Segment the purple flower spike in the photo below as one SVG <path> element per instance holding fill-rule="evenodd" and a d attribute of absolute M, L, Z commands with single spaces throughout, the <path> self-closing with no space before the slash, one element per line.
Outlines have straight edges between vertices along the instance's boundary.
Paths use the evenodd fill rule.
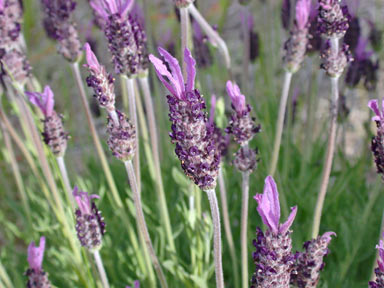
<path fill-rule="evenodd" d="M 238 113 L 241 113 L 246 110 L 245 97 L 241 92 L 239 87 L 237 84 L 233 84 L 232 81 L 227 81 L 226 88 L 227 92 L 231 99 L 232 104 L 235 109 Z"/>
<path fill-rule="evenodd" d="M 97 198 L 97 199 L 101 198 L 97 195 L 95 194 L 90 195 L 86 192 L 80 191 L 79 190 L 77 186 L 75 186 L 73 191 L 73 195 L 76 201 L 81 212 L 81 213 L 86 214 L 91 214 L 91 200 Z"/>
<path fill-rule="evenodd" d="M 369 283 L 369 287 L 372 288 L 383 288 L 384 286 L 384 244 L 383 240 L 379 240 L 379 245 L 376 245 L 376 249 L 378 249 L 379 255 L 377 262 L 378 266 L 374 271 L 376 275 L 376 277 L 375 281 L 370 281 Z M 384 233 L 383 236 L 384 238 Z"/>
<path fill-rule="evenodd" d="M 310 12 L 311 4 L 311 0 L 299 0 L 296 5 L 296 21 L 297 27 L 301 30 L 307 27 Z"/>
<path fill-rule="evenodd" d="M 99 196 L 94 194 L 90 195 L 86 192 L 80 191 L 76 185 L 73 191 L 73 195 L 77 203 L 79 208 L 75 211 L 76 217 L 76 227 L 77 235 L 81 245 L 92 251 L 100 249 L 102 244 L 102 238 L 106 231 L 105 229 L 106 225 L 100 211 L 98 209 L 92 199 L 99 198 Z"/>
<path fill-rule="evenodd" d="M 25 274 L 28 278 L 27 286 L 25 287 L 32 288 L 36 287 L 43 288 L 51 288 L 51 284 L 48 279 L 48 274 L 42 268 L 42 263 L 44 255 L 45 245 L 45 238 L 44 236 L 40 238 L 40 242 L 38 247 L 36 247 L 34 242 L 31 242 L 28 248 L 28 257 L 27 259 L 29 264 L 29 268 Z"/>
<path fill-rule="evenodd" d="M 52 116 L 54 104 L 54 96 L 53 92 L 49 86 L 47 86 L 49 85 L 45 86 L 44 91 L 43 93 L 35 92 L 26 92 L 27 97 L 29 98 L 30 102 L 39 108 L 45 117 L 49 117 Z"/>
<path fill-rule="evenodd" d="M 129 286 L 126 286 L 126 288 L 140 288 L 140 284 L 139 281 L 135 280 L 137 281 L 134 281 L 134 286 L 133 287 Z"/>
<path fill-rule="evenodd" d="M 208 123 L 206 113 L 204 109 L 206 108 L 204 99 L 198 90 L 194 88 L 196 73 L 195 67 L 196 63 L 188 49 L 184 50 L 184 58 L 187 68 L 187 77 L 186 82 L 183 77 L 180 66 L 176 58 L 169 54 L 166 50 L 159 48 L 159 52 L 163 59 L 168 64 L 169 70 L 162 60 L 152 55 L 148 58 L 153 64 L 159 79 L 172 95 L 167 95 L 170 112 L 169 117 L 172 123 L 172 131 L 170 135 L 172 142 L 176 144 L 175 152 L 180 160 L 185 174 L 189 177 L 203 190 L 215 189 L 220 160 L 220 152 L 217 145 L 212 127 Z"/>
<path fill-rule="evenodd" d="M 44 255 L 45 247 L 45 243 L 46 241 L 44 236 L 40 237 L 40 242 L 38 248 L 35 244 L 35 242 L 31 242 L 29 246 L 28 247 L 28 261 L 30 268 L 37 272 L 42 270 L 42 263 Z"/>
<path fill-rule="evenodd" d="M 290 215 L 285 223 L 281 225 L 279 224 L 280 218 L 280 211 L 279 196 L 276 184 L 272 176 L 268 176 L 265 180 L 265 184 L 263 194 L 258 194 L 253 197 L 258 202 L 258 206 L 257 210 L 260 215 L 262 219 L 264 224 L 276 235 L 279 233 L 286 234 L 292 224 L 297 212 L 297 206 L 293 207 Z"/>
<path fill-rule="evenodd" d="M 378 101 L 377 99 L 373 99 L 368 102 L 368 107 L 376 114 L 373 118 L 372 116 L 372 121 L 377 121 L 379 122 L 383 120 L 383 114 L 382 112 L 383 110 L 384 112 L 384 101 L 383 99 L 382 105 L 382 111 L 381 111 L 380 110 L 379 106 Z"/>

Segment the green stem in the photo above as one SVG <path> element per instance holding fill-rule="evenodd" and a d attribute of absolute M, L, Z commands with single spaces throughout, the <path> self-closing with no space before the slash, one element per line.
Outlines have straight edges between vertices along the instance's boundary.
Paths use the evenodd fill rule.
<path fill-rule="evenodd" d="M 242 277 L 242 288 L 248 288 L 249 283 L 248 268 L 248 243 L 247 239 L 248 223 L 248 217 L 249 195 L 249 180 L 250 172 L 242 172 L 242 197 L 241 230 L 241 245 Z"/>

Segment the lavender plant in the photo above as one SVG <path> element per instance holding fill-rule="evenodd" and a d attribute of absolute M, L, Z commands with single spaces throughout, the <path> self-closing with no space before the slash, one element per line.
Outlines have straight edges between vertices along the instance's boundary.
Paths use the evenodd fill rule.
<path fill-rule="evenodd" d="M 28 277 L 27 288 L 50 288 L 51 284 L 48 278 L 48 274 L 43 270 L 42 265 L 44 255 L 45 247 L 45 238 L 44 236 L 40 238 L 40 242 L 38 247 L 36 247 L 35 243 L 31 242 L 28 248 L 28 258 L 29 268 L 26 272 L 26 276 Z"/>

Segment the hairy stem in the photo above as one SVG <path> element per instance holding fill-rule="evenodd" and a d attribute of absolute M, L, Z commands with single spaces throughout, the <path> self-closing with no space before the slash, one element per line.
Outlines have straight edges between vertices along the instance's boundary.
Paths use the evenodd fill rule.
<path fill-rule="evenodd" d="M 115 202 L 120 209 L 123 205 L 123 204 L 119 195 L 115 182 L 102 146 L 94 124 L 84 87 L 79 68 L 78 62 L 71 64 L 71 69 L 79 91 L 81 99 L 82 104 L 85 111 L 86 116 L 88 124 L 97 153 L 100 159 L 105 176 L 108 184 L 110 188 Z"/>
<path fill-rule="evenodd" d="M 218 182 L 219 186 L 221 202 L 222 210 L 223 215 L 224 229 L 226 236 L 230 253 L 232 264 L 233 273 L 234 277 L 235 287 L 238 287 L 239 279 L 238 265 L 236 264 L 238 263 L 236 253 L 235 247 L 231 230 L 230 219 L 228 208 L 227 196 L 225 183 L 223 173 L 223 167 L 220 167 L 218 178 Z"/>
<path fill-rule="evenodd" d="M 161 285 L 164 288 L 168 287 L 165 277 L 154 249 L 150 238 L 143 211 L 140 193 L 138 189 L 136 180 L 133 166 L 131 161 L 124 162 L 133 196 L 133 199 L 136 210 L 136 218 L 140 231 L 145 241 L 145 243 L 149 251 L 150 256 Z"/>
<path fill-rule="evenodd" d="M 271 165 L 269 175 L 273 176 L 276 170 L 278 161 L 281 142 L 284 124 L 287 103 L 292 76 L 291 72 L 286 71 L 285 74 L 283 87 L 282 94 L 280 101 L 279 113 L 278 116 L 276 132 L 275 137 L 273 149 Z"/>
<path fill-rule="evenodd" d="M 145 105 L 148 119 L 148 123 L 151 142 L 152 154 L 154 160 L 157 185 L 159 199 L 160 211 L 167 237 L 171 252 L 176 253 L 176 251 L 171 225 L 163 183 L 162 179 L 161 170 L 159 151 L 158 143 L 159 143 L 157 132 L 156 118 L 155 115 L 148 78 L 147 76 L 143 78 L 139 78 L 139 82 L 141 86 L 143 92 Z"/>
<path fill-rule="evenodd" d="M 241 230 L 241 245 L 242 277 L 242 288 L 248 288 L 249 284 L 248 267 L 248 246 L 247 239 L 248 217 L 249 195 L 249 180 L 250 172 L 242 172 L 242 197 Z"/>
<path fill-rule="evenodd" d="M 313 223 L 312 238 L 316 238 L 319 233 L 321 218 L 322 211 L 331 172 L 334 154 L 337 132 L 337 117 L 339 96 L 338 83 L 339 77 L 331 78 L 331 84 L 332 96 L 331 100 L 330 123 L 327 151 L 323 169 L 321 184 L 316 205 Z M 332 53 L 338 53 L 338 39 L 331 39 L 337 41 L 331 41 Z"/>
<path fill-rule="evenodd" d="M 98 250 L 93 252 L 94 257 L 96 264 L 100 277 L 103 287 L 104 288 L 110 288 L 108 280 L 104 267 L 102 259 Z"/>
<path fill-rule="evenodd" d="M 135 175 L 137 180 L 137 184 L 139 193 L 141 192 L 141 182 L 140 161 L 139 139 L 139 129 L 137 115 L 136 103 L 135 96 L 135 86 L 134 79 L 129 78 L 125 76 L 124 75 L 124 79 L 126 83 L 128 99 L 129 107 L 129 115 L 133 123 L 136 130 L 136 136 L 135 140 L 136 144 L 136 152 L 133 160 L 134 160 Z"/>
<path fill-rule="evenodd" d="M 216 288 L 224 288 L 224 282 L 222 262 L 221 235 L 220 219 L 220 215 L 216 196 L 214 188 L 210 190 L 206 190 L 210 206 L 213 225 L 214 251 L 215 272 L 216 276 Z"/>

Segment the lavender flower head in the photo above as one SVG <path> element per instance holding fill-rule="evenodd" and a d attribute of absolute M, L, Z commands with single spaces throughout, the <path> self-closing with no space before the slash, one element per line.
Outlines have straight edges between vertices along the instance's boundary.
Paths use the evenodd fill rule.
<path fill-rule="evenodd" d="M 234 112 L 231 117 L 229 125 L 226 129 L 227 133 L 234 135 L 234 139 L 237 143 L 241 145 L 245 145 L 253 138 L 256 133 L 260 132 L 260 125 L 256 126 L 255 123 L 255 118 L 251 117 L 250 113 L 252 109 L 251 106 L 246 104 L 245 100 L 245 96 L 242 94 L 238 85 L 228 81 L 226 85 L 227 92 L 231 100 Z"/>
<path fill-rule="evenodd" d="M 285 54 L 283 58 L 284 63 L 285 67 L 289 72 L 294 73 L 298 71 L 303 60 L 308 46 L 309 40 L 309 35 L 308 31 L 309 27 L 309 19 L 311 8 L 311 0 L 299 0 L 296 5 L 296 18 L 295 25 L 293 29 L 290 34 L 290 38 L 286 41 L 284 46 L 285 50 Z"/>
<path fill-rule="evenodd" d="M 134 281 L 133 287 L 129 286 L 126 286 L 126 288 L 140 288 L 140 284 L 139 281 L 135 280 L 137 281 Z"/>
<path fill-rule="evenodd" d="M 181 165 L 186 175 L 197 185 L 203 190 L 215 189 L 220 161 L 220 153 L 214 140 L 212 127 L 208 122 L 205 110 L 206 107 L 204 99 L 198 90 L 194 88 L 196 72 L 195 65 L 196 63 L 188 49 L 184 50 L 184 59 L 187 69 L 187 79 L 184 79 L 177 59 L 170 55 L 166 50 L 159 48 L 159 52 L 169 66 L 169 71 L 163 61 L 153 55 L 148 56 L 153 65 L 160 80 L 170 93 L 167 97 L 170 111 L 169 116 L 172 126 L 172 131 L 170 135 L 172 142 L 176 144 L 175 152 L 181 162 Z"/>
<path fill-rule="evenodd" d="M 382 103 L 382 107 L 380 110 L 378 101 L 379 100 L 375 99 L 368 102 L 368 106 L 375 114 L 371 121 L 375 121 L 377 126 L 377 135 L 372 138 L 371 145 L 371 150 L 374 157 L 377 170 L 377 173 L 381 174 L 382 179 L 384 180 L 384 123 L 384 100 Z"/>
<path fill-rule="evenodd" d="M 305 252 L 296 252 L 296 261 L 294 269 L 291 274 L 291 282 L 295 287 L 304 288 L 315 288 L 317 285 L 320 277 L 320 273 L 323 269 L 325 265 L 323 258 L 329 254 L 328 246 L 331 240 L 331 236 L 336 235 L 334 232 L 327 232 L 322 235 L 305 243 L 304 246 Z"/>
<path fill-rule="evenodd" d="M 39 245 L 37 248 L 34 242 L 31 242 L 28 248 L 28 257 L 27 259 L 29 264 L 29 268 L 26 272 L 26 276 L 28 277 L 27 288 L 50 288 L 51 285 L 48 279 L 48 275 L 42 268 L 42 263 L 44 255 L 45 245 L 45 237 L 41 237 Z"/>
<path fill-rule="evenodd" d="M 84 65 L 90 73 L 86 80 L 88 86 L 92 88 L 94 92 L 94 96 L 98 101 L 99 105 L 104 108 L 109 112 L 116 110 L 115 109 L 115 105 L 114 78 L 106 71 L 105 67 L 100 64 L 96 56 L 93 52 L 89 44 L 87 42 L 84 47 L 86 54 L 86 58 L 87 64 Z"/>
<path fill-rule="evenodd" d="M 91 251 L 94 251 L 100 249 L 102 244 L 102 238 L 106 231 L 105 229 L 106 225 L 100 211 L 97 208 L 95 204 L 92 199 L 100 197 L 94 194 L 90 195 L 86 192 L 80 191 L 76 185 L 73 191 L 73 195 L 78 205 L 78 208 L 75 213 L 76 215 L 76 229 L 78 238 L 82 246 L 85 247 Z"/>
<path fill-rule="evenodd" d="M 290 274 L 293 268 L 294 257 L 291 253 L 292 246 L 290 234 L 291 234 L 290 228 L 295 218 L 297 211 L 297 207 L 293 207 L 291 212 L 286 222 L 279 225 L 280 217 L 280 210 L 279 197 L 275 181 L 270 175 L 265 179 L 264 194 L 257 194 L 254 198 L 258 203 L 257 210 L 261 217 L 263 222 L 268 228 L 264 234 L 260 228 L 257 229 L 257 238 L 252 242 L 256 249 L 253 254 L 253 258 L 256 265 L 256 268 L 251 281 L 251 288 L 285 288 L 289 287 L 290 279 Z"/>
<path fill-rule="evenodd" d="M 339 39 L 344 36 L 349 27 L 349 23 L 350 17 L 347 6 L 340 7 L 340 0 L 319 0 L 319 4 L 318 29 L 321 34 L 328 38 L 335 38 Z"/>
<path fill-rule="evenodd" d="M 378 249 L 379 255 L 379 257 L 377 261 L 378 266 L 375 270 L 376 277 L 375 281 L 370 281 L 369 283 L 369 287 L 372 288 L 383 288 L 384 286 L 384 244 L 383 240 L 379 240 L 379 245 L 376 245 L 376 249 Z M 384 238 L 384 233 L 383 236 Z"/>
<path fill-rule="evenodd" d="M 321 68 L 325 70 L 328 76 L 332 78 L 339 78 L 343 73 L 348 64 L 354 60 L 351 55 L 349 50 L 349 46 L 345 44 L 341 47 L 337 53 L 334 53 L 329 41 L 328 41 L 324 50 L 322 53 L 321 57 L 323 61 L 321 64 Z"/>
<path fill-rule="evenodd" d="M 58 45 L 58 51 L 68 62 L 77 62 L 81 56 L 81 45 L 75 23 L 72 20 L 72 15 L 76 7 L 76 2 L 73 0 L 41 0 L 43 5 L 45 16 L 43 21 L 44 27 L 48 36 L 49 37 L 57 41 Z"/>
<path fill-rule="evenodd" d="M 109 49 L 112 55 L 112 60 L 115 67 L 115 73 L 120 74 L 124 74 L 128 77 L 133 77 L 142 75 L 147 73 L 148 65 L 147 38 L 144 30 L 137 17 L 129 15 L 129 10 L 132 8 L 133 0 L 107 0 L 103 1 L 99 0 L 92 0 L 91 4 L 94 10 L 105 19 L 104 32 L 108 41 Z"/>
<path fill-rule="evenodd" d="M 19 46 L 19 42 L 18 40 L 20 35 L 21 29 L 21 24 L 23 20 L 23 13 L 22 8 L 18 0 L 1 0 L 0 3 L 0 49 L 4 49 L 8 51 L 13 48 Z"/>
<path fill-rule="evenodd" d="M 41 111 L 44 117 L 43 122 L 44 126 L 44 130 L 42 134 L 44 141 L 50 148 L 53 154 L 57 157 L 65 156 L 64 155 L 67 147 L 68 133 L 65 132 L 62 121 L 62 116 L 57 114 L 54 110 L 54 96 L 53 92 L 49 86 L 45 86 L 43 93 L 35 92 L 26 92 L 26 95 L 29 99 L 32 104 L 38 107 Z"/>
<path fill-rule="evenodd" d="M 24 87 L 28 80 L 31 72 L 31 67 L 29 62 L 26 56 L 24 51 L 19 46 L 15 46 L 9 50 L 0 48 L 0 78 L 6 79 L 8 81 L 13 81 L 13 80 L 17 83 L 22 87 Z"/>

